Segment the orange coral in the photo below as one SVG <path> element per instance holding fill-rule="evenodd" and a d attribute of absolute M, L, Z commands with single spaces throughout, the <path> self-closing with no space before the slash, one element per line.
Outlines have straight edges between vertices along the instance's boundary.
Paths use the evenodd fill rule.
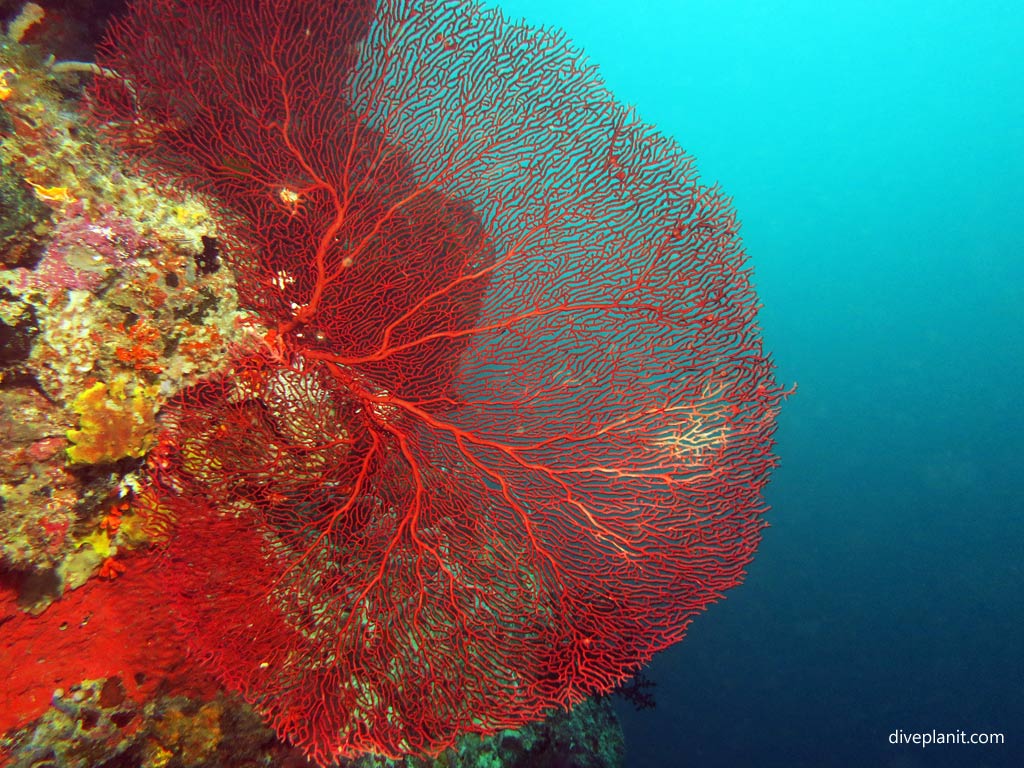
<path fill-rule="evenodd" d="M 112 557 L 107 557 L 104 561 L 100 568 L 98 575 L 101 578 L 112 580 L 126 572 L 127 566 L 122 562 Z"/>
<path fill-rule="evenodd" d="M 124 380 L 116 379 L 109 386 L 103 382 L 97 382 L 80 394 L 71 406 L 79 416 L 80 428 L 68 430 L 67 436 L 74 443 L 66 449 L 68 457 L 72 463 L 98 464 L 117 461 L 123 458 L 143 456 L 154 443 L 155 417 L 153 400 L 157 391 L 152 387 L 145 388 L 135 385 L 133 394 L 128 395 Z"/>
<path fill-rule="evenodd" d="M 160 350 L 154 349 L 152 345 L 160 341 L 161 335 L 159 330 L 141 319 L 126 330 L 129 339 L 133 342 L 131 347 L 119 346 L 115 348 L 115 355 L 120 361 L 133 364 L 136 370 L 143 370 L 160 373 L 164 368 L 155 362 L 162 354 Z"/>

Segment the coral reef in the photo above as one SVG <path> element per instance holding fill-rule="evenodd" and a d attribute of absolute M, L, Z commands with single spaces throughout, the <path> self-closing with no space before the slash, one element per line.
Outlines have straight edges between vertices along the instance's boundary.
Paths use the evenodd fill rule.
<path fill-rule="evenodd" d="M 85 680 L 68 688 L 54 690 L 50 708 L 32 727 L 7 740 L 12 757 L 10 763 L 13 768 L 23 766 L 58 765 L 64 768 L 85 768 L 100 765 L 128 751 L 136 741 L 142 717 L 141 706 L 125 695 L 123 685 L 118 677 L 98 680 Z"/>
<path fill-rule="evenodd" d="M 43 50 L 8 39 L 0 42 L 0 70 L 5 84 L 0 109 L 0 209 L 4 214 L 0 237 L 0 425 L 4 439 L 0 451 L 0 566 L 18 572 L 38 611 L 59 594 L 93 576 L 118 574 L 117 551 L 145 543 L 137 527 L 130 536 L 98 527 L 112 508 L 129 497 L 143 456 L 157 441 L 159 409 L 177 392 L 223 365 L 228 346 L 253 343 L 247 314 L 238 309 L 232 271 L 211 268 L 210 253 L 219 233 L 219 221 L 200 198 L 172 190 L 156 191 L 97 140 L 77 103 L 63 92 Z"/>
<path fill-rule="evenodd" d="M 38 247 L 38 238 L 46 233 L 46 221 L 49 217 L 50 209 L 41 201 L 27 182 L 5 162 L 0 161 L 0 256 L 3 266 L 15 266 L 29 262 L 33 256 L 33 249 Z"/>
<path fill-rule="evenodd" d="M 89 67 L 55 65 L 38 41 L 64 38 L 53 14 L 42 17 L 31 7 L 13 36 L 0 41 L 0 522 L 0 713 L 0 764 L 6 768 L 82 767 L 99 765 L 192 766 L 309 765 L 296 749 L 280 741 L 248 704 L 219 692 L 212 678 L 186 664 L 174 619 L 148 587 L 153 560 L 145 554 L 156 529 L 144 525 L 137 509 L 159 503 L 139 480 L 144 460 L 157 467 L 163 460 L 160 411 L 177 393 L 225 366 L 229 351 L 250 349 L 262 333 L 249 313 L 239 310 L 233 271 L 219 268 L 223 222 L 198 195 L 156 188 L 99 142 L 82 116 L 75 81 Z M 621 762 L 621 734 L 611 714 L 582 707 L 517 731 L 505 731 L 488 740 L 472 736 L 437 760 L 360 758 L 355 766 L 526 766 L 543 764 L 613 768 Z"/>
<path fill-rule="evenodd" d="M 120 677 L 85 681 L 55 692 L 47 712 L 31 725 L 0 739 L 0 750 L 6 750 L 8 768 L 39 768 L 44 765 L 65 768 L 87 768 L 114 763 L 142 768 L 231 768 L 255 765 L 257 760 L 269 766 L 272 755 L 286 755 L 290 750 L 275 742 L 272 731 L 262 724 L 257 714 L 238 699 L 219 695 L 204 703 L 180 696 L 156 696 L 142 705 L 128 697 Z"/>
<path fill-rule="evenodd" d="M 530 724 L 515 730 L 506 730 L 489 737 L 467 736 L 460 741 L 455 751 L 458 757 L 455 765 L 479 768 L 541 768 L 545 766 L 564 768 L 611 768 L 622 765 L 625 749 L 622 732 L 609 703 L 604 699 L 597 698 L 584 701 L 569 712 L 560 711 L 553 713 L 540 723 Z"/>
<path fill-rule="evenodd" d="M 31 725 L 0 739 L 0 761 L 7 754 L 6 768 L 85 768 L 106 764 L 138 766 L 142 768 L 237 768 L 259 765 L 305 768 L 310 765 L 292 748 L 278 741 L 256 712 L 237 698 L 220 695 L 203 703 L 181 696 L 158 696 L 142 706 L 126 696 L 119 677 L 85 681 L 54 693 L 50 709 Z M 463 738 L 456 747 L 435 760 L 411 757 L 396 760 L 367 755 L 338 763 L 346 768 L 597 768 L 620 768 L 625 748 L 621 730 L 609 705 L 604 700 L 590 700 L 568 712 L 554 713 L 543 721 L 483 738 L 474 734 Z"/>

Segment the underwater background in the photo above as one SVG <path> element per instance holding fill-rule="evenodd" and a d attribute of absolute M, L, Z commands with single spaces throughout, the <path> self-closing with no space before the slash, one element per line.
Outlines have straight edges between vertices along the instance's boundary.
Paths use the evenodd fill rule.
<path fill-rule="evenodd" d="M 704 0 L 647 2 L 491 0 L 509 19 L 564 29 L 573 47 L 599 68 L 612 93 L 694 156 L 704 182 L 718 181 L 735 202 L 762 309 L 760 323 L 782 387 L 798 386 L 780 412 L 768 529 L 744 583 L 694 621 L 685 640 L 657 657 L 647 671 L 658 706 L 640 711 L 618 696 L 629 768 L 664 766 L 880 766 L 884 768 L 1024 766 L 1024 525 L 1024 408 L 1024 292 L 1020 203 L 1024 161 L 1024 13 L 1019 2 L 771 2 Z M 223 697 L 205 671 L 176 669 L 182 650 L 162 605 L 146 599 L 148 535 L 125 497 L 145 456 L 162 460 L 151 440 L 159 400 L 154 377 L 179 389 L 225 358 L 219 344 L 239 330 L 235 278 L 222 268 L 207 213 L 196 200 L 170 206 L 153 183 L 122 174 L 104 145 L 91 146 L 78 105 L 90 65 L 46 59 L 47 45 L 74 28 L 82 47 L 65 45 L 59 58 L 92 60 L 91 45 L 118 1 L 53 0 L 34 38 L 0 40 L 0 113 L 15 117 L 0 141 L 0 164 L 38 209 L 33 237 L 46 246 L 38 264 L 12 255 L 0 303 L 40 316 L 0 339 L 14 370 L 31 358 L 38 387 L 16 378 L 0 389 L 0 420 L 11 435 L 0 442 L 0 675 L 0 766 L 29 766 L 305 764 L 248 707 Z M 566 766 L 619 765 L 621 738 L 604 698 L 543 725 L 460 748 L 457 765 Z M 932 732 L 991 735 L 1005 743 L 912 745 L 905 741 Z M 10 563 L 39 569 L 48 579 L 13 579 Z M 127 278 L 113 289 L 88 292 L 116 274 Z M 3 15 L 32 4 L 0 0 Z M 67 290 L 79 301 L 49 301 Z M 88 378 L 93 362 L 108 380 Z"/>
<path fill-rule="evenodd" d="M 782 461 L 768 490 L 771 523 L 745 584 L 694 622 L 685 641 L 657 657 L 648 674 L 657 682 L 657 708 L 634 713 L 623 707 L 628 766 L 1015 766 L 1024 765 L 1024 481 L 1024 295 L 1022 187 L 1024 180 L 1024 6 L 1017 2 L 747 0 L 547 3 L 542 0 L 502 0 L 507 15 L 562 28 L 602 71 L 615 95 L 695 155 L 704 180 L 718 180 L 735 200 L 764 308 L 760 319 L 782 383 L 800 385 L 782 410 L 777 449 Z M 890 733 L 934 730 L 1005 734 L 1004 745 L 890 745 Z"/>

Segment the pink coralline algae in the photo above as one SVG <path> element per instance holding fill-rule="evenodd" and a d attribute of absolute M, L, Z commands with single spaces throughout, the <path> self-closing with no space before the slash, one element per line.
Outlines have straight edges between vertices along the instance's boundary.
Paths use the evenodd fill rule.
<path fill-rule="evenodd" d="M 117 214 L 111 206 L 101 206 L 96 210 L 90 211 L 79 201 L 67 208 L 55 227 L 52 238 L 35 269 L 22 269 L 14 287 L 16 291 L 40 290 L 54 299 L 67 290 L 97 291 L 104 283 L 138 258 L 146 247 L 146 241 L 137 231 L 131 221 Z"/>

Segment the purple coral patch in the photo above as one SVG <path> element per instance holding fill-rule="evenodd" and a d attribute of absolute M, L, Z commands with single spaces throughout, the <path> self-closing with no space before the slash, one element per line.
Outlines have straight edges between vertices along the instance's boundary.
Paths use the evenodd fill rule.
<path fill-rule="evenodd" d="M 22 270 L 16 287 L 22 290 L 35 289 L 50 293 L 72 290 L 96 290 L 111 274 L 122 270 L 142 254 L 146 243 L 131 221 L 117 214 L 111 206 L 101 206 L 97 211 L 88 211 L 80 201 L 69 206 L 58 221 L 52 238 L 39 262 L 33 270 Z"/>

